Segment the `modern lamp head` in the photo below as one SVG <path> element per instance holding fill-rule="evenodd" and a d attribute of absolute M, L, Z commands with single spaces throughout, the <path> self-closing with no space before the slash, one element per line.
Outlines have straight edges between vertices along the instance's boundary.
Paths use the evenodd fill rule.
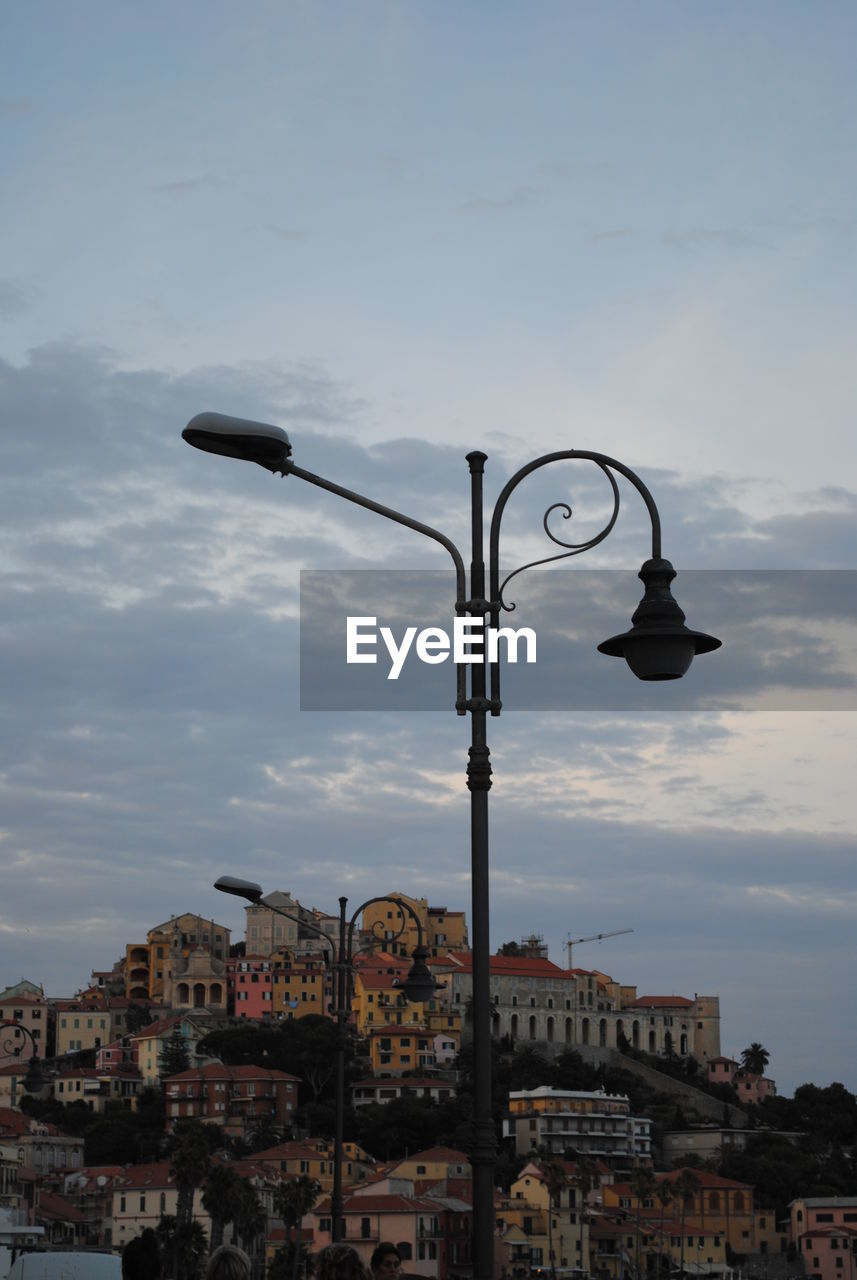
<path fill-rule="evenodd" d="M 281 427 L 204 411 L 192 418 L 183 431 L 181 436 L 190 444 L 204 451 L 254 462 L 275 473 L 285 474 L 284 467 L 291 451 L 288 435 Z"/>
<path fill-rule="evenodd" d="M 634 674 L 641 680 L 649 681 L 677 679 L 685 674 L 696 654 L 709 652 L 721 647 L 721 641 L 715 637 L 691 630 L 684 625 L 685 615 L 671 594 L 670 584 L 677 574 L 669 561 L 659 558 L 646 561 L 638 574 L 645 587 L 644 596 L 632 617 L 632 628 L 597 645 L 599 651 L 610 656 L 623 656 Z"/>
<path fill-rule="evenodd" d="M 256 883 L 230 876 L 222 876 L 215 882 L 214 887 L 219 891 L 243 898 L 252 903 L 258 903 L 264 894 L 261 886 Z"/>

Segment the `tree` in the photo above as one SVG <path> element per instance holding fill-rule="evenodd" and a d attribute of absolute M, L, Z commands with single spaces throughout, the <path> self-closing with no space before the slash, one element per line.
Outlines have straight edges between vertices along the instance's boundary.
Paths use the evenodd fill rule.
<path fill-rule="evenodd" d="M 550 1157 L 540 1161 L 539 1165 L 544 1183 L 548 1193 L 548 1225 L 549 1259 L 552 1278 L 556 1278 L 555 1251 L 553 1245 L 553 1217 L 554 1209 L 561 1207 L 561 1194 L 567 1183 L 566 1171 L 559 1160 Z"/>
<path fill-rule="evenodd" d="M 664 1228 L 666 1209 L 673 1199 L 673 1188 L 668 1179 L 662 1177 L 657 1180 L 657 1185 L 655 1189 L 655 1195 L 661 1207 L 659 1230 L 658 1276 L 662 1273 L 664 1258 Z M 667 1276 L 670 1270 L 669 1256 L 667 1256 Z"/>
<path fill-rule="evenodd" d="M 520 945 L 516 941 L 512 940 L 501 945 L 497 952 L 498 955 L 509 956 L 519 956 L 521 953 Z"/>
<path fill-rule="evenodd" d="M 589 1259 L 584 1257 L 583 1247 L 584 1243 L 584 1231 L 587 1209 L 587 1198 L 589 1193 L 598 1181 L 597 1165 L 593 1159 L 586 1155 L 577 1155 L 571 1152 L 571 1157 L 574 1161 L 575 1169 L 574 1176 L 580 1195 L 579 1222 L 579 1264 L 584 1272 L 589 1272 Z M 568 1151 L 565 1158 L 569 1158 Z"/>
<path fill-rule="evenodd" d="M 694 1172 L 688 1168 L 683 1168 L 679 1173 L 678 1177 L 673 1180 L 672 1186 L 674 1197 L 680 1201 L 681 1209 L 680 1274 L 684 1276 L 685 1250 L 685 1226 L 687 1210 L 692 1204 L 701 1185 L 700 1181 Z"/>
<path fill-rule="evenodd" d="M 753 1042 L 741 1052 L 741 1061 L 744 1071 L 752 1075 L 763 1076 L 771 1056 L 763 1045 L 757 1042 Z"/>
<path fill-rule="evenodd" d="M 197 1120 L 184 1120 L 177 1125 L 172 1140 L 170 1154 L 170 1173 L 174 1180 L 177 1190 L 177 1209 L 173 1242 L 174 1273 L 178 1280 L 189 1280 L 188 1274 L 182 1270 L 181 1256 L 193 1222 L 193 1203 L 195 1190 L 202 1184 L 209 1172 L 211 1149 L 207 1127 Z"/>
<path fill-rule="evenodd" d="M 217 1164 L 211 1168 L 206 1178 L 202 1199 L 203 1206 L 211 1218 L 211 1246 L 212 1250 L 222 1245 L 225 1225 L 232 1221 L 235 1202 L 238 1194 L 239 1176 L 229 1165 Z"/>
<path fill-rule="evenodd" d="M 274 1207 L 277 1214 L 282 1217 L 286 1227 L 287 1241 L 290 1235 L 294 1235 L 292 1250 L 292 1280 L 297 1280 L 300 1270 L 302 1250 L 302 1239 L 301 1230 L 303 1218 L 312 1207 L 320 1192 L 321 1188 L 319 1183 L 304 1174 L 281 1185 L 274 1194 Z"/>
<path fill-rule="evenodd" d="M 172 1275 L 178 1280 L 201 1280 L 207 1251 L 207 1243 L 203 1227 L 195 1220 L 183 1226 L 179 1226 L 176 1218 L 163 1214 L 156 1230 L 165 1258 L 173 1258 Z"/>
<path fill-rule="evenodd" d="M 652 1198 L 657 1185 L 657 1181 L 654 1174 L 650 1168 L 638 1165 L 632 1172 L 630 1183 L 632 1191 L 637 1200 L 636 1215 L 636 1241 L 635 1256 L 636 1274 L 639 1280 L 642 1274 L 641 1267 L 641 1220 L 643 1201 Z"/>
<path fill-rule="evenodd" d="M 188 1070 L 190 1066 L 190 1058 L 186 1042 L 179 1024 L 176 1024 L 170 1036 L 164 1043 L 159 1058 L 159 1074 L 162 1080 Z"/>
<path fill-rule="evenodd" d="M 260 1234 L 264 1234 L 267 1224 L 266 1217 L 255 1188 L 247 1179 L 239 1178 L 239 1182 L 232 1220 L 235 1232 L 248 1254 L 254 1253 L 254 1243 Z"/>

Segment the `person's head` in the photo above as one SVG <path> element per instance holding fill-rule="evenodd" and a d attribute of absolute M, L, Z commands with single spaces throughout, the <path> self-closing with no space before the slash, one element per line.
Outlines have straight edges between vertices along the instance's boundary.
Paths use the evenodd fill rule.
<path fill-rule="evenodd" d="M 233 1245 L 221 1245 L 210 1256 L 206 1272 L 206 1280 L 249 1280 L 251 1273 L 251 1263 L 247 1254 L 241 1249 Z"/>
<path fill-rule="evenodd" d="M 315 1262 L 316 1280 L 368 1280 L 369 1274 L 355 1249 L 343 1243 L 337 1243 L 327 1246 L 318 1253 Z"/>
<path fill-rule="evenodd" d="M 129 1241 L 122 1252 L 121 1267 L 123 1280 L 161 1280 L 164 1272 L 160 1247 L 156 1233 L 148 1227 L 141 1235 Z"/>
<path fill-rule="evenodd" d="M 387 1242 L 382 1242 L 376 1248 L 371 1257 L 371 1267 L 375 1280 L 397 1280 L 400 1274 L 402 1261 L 400 1252 L 394 1244 Z"/>

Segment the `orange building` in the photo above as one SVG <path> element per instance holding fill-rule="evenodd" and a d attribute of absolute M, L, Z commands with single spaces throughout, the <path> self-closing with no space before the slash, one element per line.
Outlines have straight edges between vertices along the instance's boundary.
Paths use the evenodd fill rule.
<path fill-rule="evenodd" d="M 370 1056 L 373 1072 L 377 1077 L 403 1074 L 407 1071 L 420 1071 L 435 1066 L 434 1039 L 425 1025 L 389 1024 L 382 1027 L 373 1028 L 370 1033 Z"/>
<path fill-rule="evenodd" d="M 404 900 L 416 913 L 422 929 L 423 942 L 430 956 L 444 956 L 452 952 L 469 950 L 465 913 L 460 911 L 451 912 L 445 907 L 431 907 L 425 898 L 415 899 L 396 891 L 389 896 Z M 363 912 L 362 925 L 364 933 L 384 942 L 385 950 L 398 956 L 411 956 L 418 942 L 419 930 L 409 911 L 403 912 L 387 900 L 380 900 L 367 907 Z"/>
<path fill-rule="evenodd" d="M 273 1019 L 289 1020 L 309 1015 L 330 1016 L 330 1007 L 332 1000 L 332 974 L 323 954 L 296 955 L 290 951 L 283 949 L 271 955 L 272 1000 L 271 1005 Z M 236 1002 L 236 1013 L 240 1012 Z"/>

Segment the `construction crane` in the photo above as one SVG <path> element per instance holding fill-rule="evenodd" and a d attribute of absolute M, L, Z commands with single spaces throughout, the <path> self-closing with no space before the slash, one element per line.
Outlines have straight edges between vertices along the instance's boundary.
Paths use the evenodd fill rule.
<path fill-rule="evenodd" d="M 634 932 L 633 928 L 626 928 L 618 930 L 600 933 L 599 934 L 576 938 L 572 939 L 569 933 L 567 940 L 567 969 L 573 968 L 572 959 L 572 946 L 582 943 L 593 941 L 600 941 L 606 938 Z"/>

